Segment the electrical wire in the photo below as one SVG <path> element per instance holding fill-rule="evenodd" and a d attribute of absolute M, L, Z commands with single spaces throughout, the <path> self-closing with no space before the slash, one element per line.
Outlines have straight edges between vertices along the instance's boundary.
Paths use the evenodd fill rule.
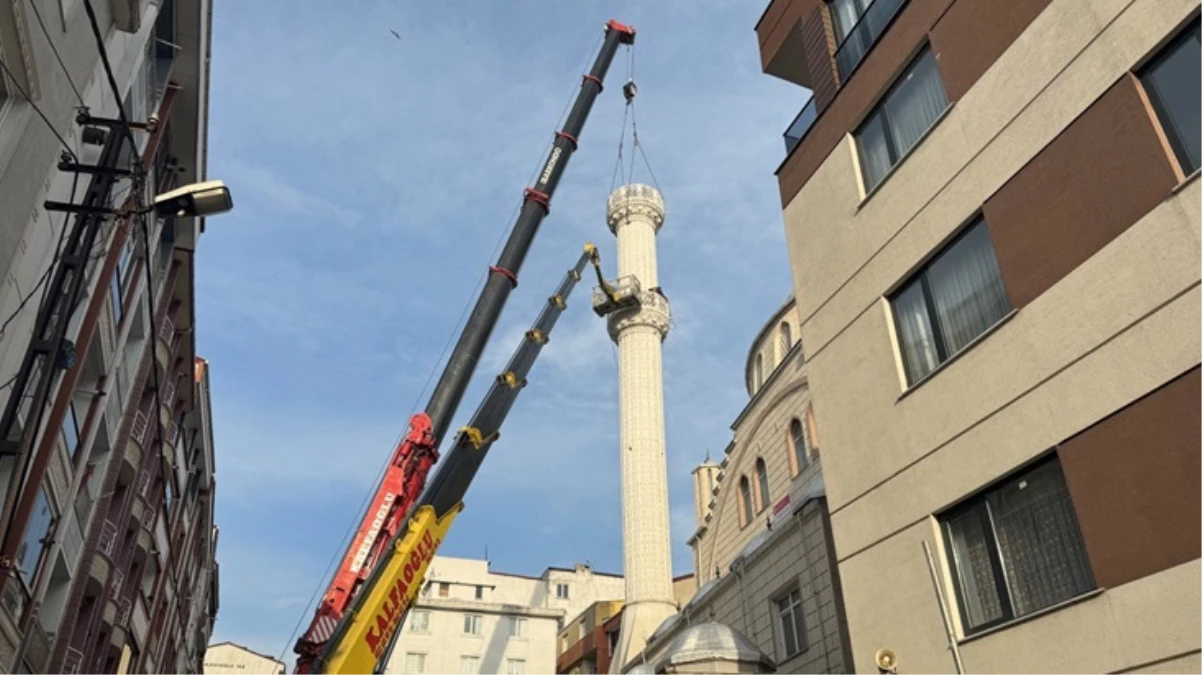
<path fill-rule="evenodd" d="M 18 91 L 31 106 L 47 127 L 54 135 L 73 160 L 77 160 L 77 155 L 60 133 L 57 130 L 45 114 L 33 100 L 27 91 L 20 85 L 15 76 L 1 58 L 0 60 L 0 67 L 8 76 Z"/>
<path fill-rule="evenodd" d="M 122 127 L 131 145 L 130 150 L 133 156 L 133 164 L 135 169 L 141 165 L 141 158 L 134 135 L 124 108 L 121 94 L 114 75 L 93 5 L 91 0 L 83 0 L 100 58 L 111 90 L 114 95 L 119 119 Z"/>
<path fill-rule="evenodd" d="M 34 12 L 36 18 L 66 78 L 81 108 L 86 108 L 84 101 L 69 72 L 49 32 L 46 27 L 35 0 L 28 0 Z"/>
<path fill-rule="evenodd" d="M 60 230 L 58 239 L 52 259 L 39 280 L 9 317 L 0 326 L 0 341 L 2 341 L 6 330 L 40 288 L 50 277 L 61 255 L 66 232 L 69 214 L 63 213 L 60 223 Z M 74 203 L 76 197 L 79 177 L 77 172 L 72 181 L 71 195 L 68 203 Z M 0 386 L 0 391 L 12 381 L 12 380 Z"/>

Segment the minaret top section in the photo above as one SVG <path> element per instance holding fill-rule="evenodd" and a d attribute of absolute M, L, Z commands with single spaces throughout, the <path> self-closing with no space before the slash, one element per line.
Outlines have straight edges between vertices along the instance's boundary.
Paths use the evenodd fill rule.
<path fill-rule="evenodd" d="M 664 201 L 660 192 L 653 187 L 643 184 L 630 184 L 619 187 L 611 193 L 608 200 L 607 219 L 610 230 L 616 235 L 618 226 L 632 217 L 641 217 L 650 221 L 657 233 L 662 226 L 665 215 Z"/>

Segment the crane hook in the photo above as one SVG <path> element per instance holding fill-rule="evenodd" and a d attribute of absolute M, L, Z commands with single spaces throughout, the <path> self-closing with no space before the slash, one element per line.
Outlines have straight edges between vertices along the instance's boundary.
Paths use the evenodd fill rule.
<path fill-rule="evenodd" d="M 627 103 L 630 104 L 637 94 L 637 87 L 632 78 L 624 85 L 622 91 Z"/>

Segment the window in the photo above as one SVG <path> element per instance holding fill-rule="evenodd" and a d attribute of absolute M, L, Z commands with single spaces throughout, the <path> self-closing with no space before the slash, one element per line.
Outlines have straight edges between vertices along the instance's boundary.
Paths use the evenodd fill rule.
<path fill-rule="evenodd" d="M 429 612 L 424 610 L 414 610 L 411 614 L 409 622 L 411 632 L 428 632 L 429 628 Z"/>
<path fill-rule="evenodd" d="M 1199 168 L 1202 158 L 1202 67 L 1202 23 L 1196 20 L 1163 49 L 1140 73 L 1140 78 L 1184 173 L 1188 175 Z"/>
<path fill-rule="evenodd" d="M 65 414 L 62 427 L 66 449 L 70 457 L 74 459 L 79 446 L 79 433 L 78 420 L 75 413 L 74 403 L 70 403 Z"/>
<path fill-rule="evenodd" d="M 755 465 L 757 487 L 758 489 L 758 506 L 757 513 L 767 507 L 770 501 L 768 479 L 768 475 L 765 461 L 761 458 L 757 458 Z"/>
<path fill-rule="evenodd" d="M 45 488 L 39 490 L 31 515 L 15 556 L 18 571 L 21 578 L 27 585 L 31 585 L 45 540 L 54 519 L 53 511 Z"/>
<path fill-rule="evenodd" d="M 987 227 L 982 219 L 978 219 L 911 279 L 890 299 L 904 368 L 909 384 L 916 382 L 966 346 L 1007 314 L 1011 307 L 1005 291 Z"/>
<path fill-rule="evenodd" d="M 118 274 L 114 274 L 111 278 L 110 285 L 113 319 L 115 325 L 120 325 L 123 315 L 123 282 Z"/>
<path fill-rule="evenodd" d="M 445 582 L 440 582 L 438 585 L 438 597 L 449 597 L 449 592 L 450 584 Z"/>
<path fill-rule="evenodd" d="M 851 75 L 884 31 L 906 0 L 830 0 L 828 4 L 837 39 L 839 46 L 835 55 L 840 76 L 844 81 Z"/>
<path fill-rule="evenodd" d="M 484 596 L 484 587 L 478 584 L 475 588 L 475 599 L 482 600 Z"/>
<path fill-rule="evenodd" d="M 964 631 L 969 634 L 1056 604 L 1091 590 L 1095 586 L 1078 525 L 1058 460 L 1052 459 L 1005 481 L 941 517 Z"/>
<path fill-rule="evenodd" d="M 820 457 L 819 450 L 820 442 L 819 444 L 816 422 L 812 404 L 807 406 L 805 414 L 805 422 L 804 431 L 810 459 L 817 459 Z"/>
<path fill-rule="evenodd" d="M 420 674 L 425 672 L 425 666 L 426 654 L 422 653 L 406 653 L 405 658 L 405 667 L 404 672 L 408 674 Z"/>
<path fill-rule="evenodd" d="M 756 354 L 754 369 L 754 380 L 753 393 L 759 390 L 763 383 L 763 357 L 762 352 Z"/>
<path fill-rule="evenodd" d="M 472 675 L 478 673 L 480 660 L 478 656 L 471 656 L 466 655 L 461 656 L 460 665 L 460 673 L 466 675 Z"/>
<path fill-rule="evenodd" d="M 570 595 L 569 590 L 569 585 L 565 583 L 560 583 L 556 585 L 556 597 L 562 599 L 569 599 Z"/>
<path fill-rule="evenodd" d="M 775 601 L 777 618 L 777 627 L 780 638 L 777 646 L 780 653 L 779 661 L 791 658 L 806 648 L 805 637 L 805 631 L 800 591 L 796 589 Z"/>
<path fill-rule="evenodd" d="M 521 659 L 506 659 L 506 673 L 509 675 L 524 675 L 525 671 L 525 660 Z"/>
<path fill-rule="evenodd" d="M 510 620 L 510 637 L 521 638 L 525 637 L 526 629 L 526 618 L 512 617 Z"/>
<path fill-rule="evenodd" d="M 792 347 L 791 326 L 786 322 L 782 322 L 780 325 L 780 338 L 781 358 L 783 359 Z"/>
<path fill-rule="evenodd" d="M 475 635 L 479 635 L 481 631 L 481 615 L 464 615 L 463 630 L 464 634 Z"/>
<path fill-rule="evenodd" d="M 796 465 L 796 471 L 799 473 L 808 467 L 809 463 L 809 457 L 803 424 L 799 419 L 795 418 L 791 420 L 789 434 L 791 447 Z"/>
<path fill-rule="evenodd" d="M 866 191 L 872 191 L 885 176 L 916 143 L 949 104 L 938 70 L 933 53 L 927 47 L 900 77 L 856 132 L 855 136 Z"/>
<path fill-rule="evenodd" d="M 740 525 L 745 526 L 750 520 L 754 512 L 752 504 L 752 498 L 749 479 L 745 476 L 741 476 L 739 481 L 740 499 L 739 503 L 740 517 Z"/>

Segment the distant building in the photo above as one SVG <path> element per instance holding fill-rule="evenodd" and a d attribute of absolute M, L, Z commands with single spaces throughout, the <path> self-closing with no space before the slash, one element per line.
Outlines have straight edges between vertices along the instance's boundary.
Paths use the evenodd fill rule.
<path fill-rule="evenodd" d="M 595 602 L 574 618 L 557 635 L 556 664 L 556 673 L 573 674 L 608 673 L 621 622 L 623 603 L 620 599 Z M 673 592 L 678 607 L 682 607 L 690 601 L 696 591 L 695 575 L 691 573 L 673 578 Z"/>
<path fill-rule="evenodd" d="M 409 615 L 386 667 L 386 673 L 503 673 L 509 675 L 555 672 L 557 634 L 568 620 L 600 599 L 622 599 L 625 587 L 622 576 L 596 572 L 586 565 L 576 565 L 573 569 L 549 567 L 538 577 L 492 572 L 486 560 L 434 557 L 427 575 L 426 583 Z"/>
<path fill-rule="evenodd" d="M 285 671 L 285 663 L 231 642 L 223 642 L 209 646 L 204 656 L 203 671 L 204 675 L 223 675 L 228 674 L 251 675 L 282 675 Z"/>
<path fill-rule="evenodd" d="M 690 538 L 699 588 L 678 614 L 657 628 L 640 658 L 628 666 L 663 672 L 694 672 L 690 668 L 718 668 L 704 672 L 849 672 L 852 667 L 823 484 L 816 422 L 811 401 L 804 350 L 796 337 L 798 318 L 794 301 L 790 297 L 765 324 L 749 349 L 744 376 L 750 400 L 732 424 L 734 436 L 720 464 L 707 460 L 693 471 L 697 529 Z"/>

